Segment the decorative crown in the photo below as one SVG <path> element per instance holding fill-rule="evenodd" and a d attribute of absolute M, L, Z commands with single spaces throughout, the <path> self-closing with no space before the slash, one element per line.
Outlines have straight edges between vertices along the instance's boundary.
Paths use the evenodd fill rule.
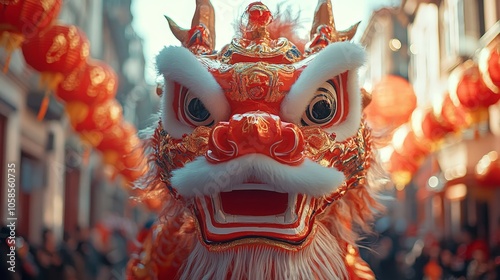
<path fill-rule="evenodd" d="M 286 38 L 271 39 L 267 28 L 273 20 L 273 16 L 268 7 L 261 2 L 255 2 L 248 5 L 240 21 L 240 33 L 235 36 L 230 44 L 226 45 L 217 55 L 217 59 L 224 63 L 233 64 L 239 62 L 265 62 L 281 64 L 289 64 L 299 61 L 312 54 L 319 52 L 328 45 L 335 42 L 351 40 L 356 32 L 359 22 L 346 30 L 342 31 L 336 31 L 331 2 L 330 0 L 318 0 L 317 6 L 310 34 L 310 40 L 306 45 L 305 54 L 301 53 L 294 44 Z M 191 29 L 182 29 L 169 17 L 165 16 L 174 35 L 183 45 L 196 55 L 215 55 L 215 12 L 210 0 L 196 0 L 196 9 L 193 17 Z"/>

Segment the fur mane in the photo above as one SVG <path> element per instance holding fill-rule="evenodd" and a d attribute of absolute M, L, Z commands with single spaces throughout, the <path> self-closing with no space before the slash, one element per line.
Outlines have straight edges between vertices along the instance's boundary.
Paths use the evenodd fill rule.
<path fill-rule="evenodd" d="M 349 138 L 356 143 L 351 146 L 363 150 L 363 157 L 351 162 L 339 160 L 337 162 L 347 175 L 353 175 L 348 172 L 363 172 L 362 176 L 346 176 L 345 189 L 338 198 L 325 197 L 325 201 L 329 201 L 315 218 L 312 231 L 302 246 L 271 246 L 260 239 L 251 244 L 243 242 L 239 245 L 217 250 L 205 244 L 202 238 L 193 209 L 193 197 L 188 195 L 181 198 L 182 193 L 177 186 L 172 187 L 172 174 L 178 173 L 178 168 L 194 161 L 208 149 L 208 133 L 204 134 L 203 127 L 194 128 L 191 134 L 177 131 L 177 135 L 169 135 L 166 130 L 176 130 L 163 119 L 146 134 L 145 149 L 148 154 L 149 169 L 147 174 L 136 183 L 137 199 L 145 201 L 152 199 L 161 201 L 158 220 L 151 234 L 150 246 L 145 249 L 147 258 L 143 263 L 148 265 L 147 270 L 156 272 L 151 278 L 162 279 L 350 279 L 353 267 L 348 264 L 349 247 L 355 247 L 359 238 L 358 231 L 370 232 L 371 226 L 376 214 L 382 211 L 383 207 L 378 202 L 371 188 L 382 177 L 374 159 L 369 128 L 358 130 L 358 136 L 351 137 L 352 133 L 356 133 L 356 128 L 338 139 L 340 144 Z M 298 37 L 295 30 L 299 27 L 298 15 L 293 16 L 289 7 L 283 11 L 281 4 L 273 21 L 268 28 L 271 39 L 285 37 L 292 41 L 303 53 L 306 40 Z M 354 70 L 364 61 L 363 56 L 356 56 L 358 60 L 352 60 L 353 54 L 362 53 L 362 49 L 350 48 L 348 42 L 340 42 L 326 51 L 345 47 L 345 51 L 337 52 L 350 61 L 339 64 L 356 63 Z M 303 108 L 297 109 L 298 105 L 294 102 L 287 109 L 303 112 Z M 357 83 L 353 83 L 348 90 L 358 93 Z M 356 120 L 359 124 L 362 112 L 358 107 Z M 304 87 L 312 80 L 304 75 Z M 361 178 L 356 183 L 348 182 L 351 178 Z M 355 261 L 359 267 L 363 260 L 358 257 Z M 310 77 L 317 77 L 317 71 L 312 71 Z M 172 59 L 167 59 L 160 64 L 165 65 Z M 144 261 L 138 253 L 136 260 Z M 351 103 L 360 106 L 361 100 Z M 291 123 L 299 123 L 297 119 L 292 119 Z M 360 277 L 357 279 L 367 279 L 371 277 Z M 298 88 L 297 93 L 305 92 Z M 363 145 L 357 143 L 360 138 Z M 191 177 L 193 172 L 186 172 Z M 355 127 L 347 123 L 349 128 Z M 189 138 L 193 135 L 201 137 Z M 366 275 L 373 275 L 365 271 Z"/>
<path fill-rule="evenodd" d="M 376 215 L 384 209 L 377 200 L 369 185 L 377 184 L 375 180 L 370 178 L 381 178 L 379 171 L 372 158 L 369 159 L 372 163 L 369 169 L 367 183 L 350 190 L 340 199 L 332 203 L 323 214 L 316 218 L 316 231 L 309 245 L 296 252 L 256 245 L 249 247 L 242 246 L 221 252 L 211 252 L 200 241 L 195 228 L 195 218 L 188 206 L 189 201 L 184 202 L 173 197 L 161 175 L 163 171 L 157 166 L 158 160 L 152 152 L 149 157 L 150 167 L 149 172 L 142 180 L 141 194 L 138 199 L 154 198 L 163 200 L 163 208 L 158 217 L 162 229 L 157 238 L 159 246 L 154 247 L 153 259 L 158 267 L 167 266 L 181 272 L 176 278 L 183 279 L 200 279 L 208 275 L 208 279 L 243 279 L 290 279 L 289 275 L 293 275 L 300 279 L 346 279 L 346 266 L 344 258 L 346 245 L 355 245 L 359 238 L 357 231 L 370 232 L 372 223 Z M 161 130 L 157 128 L 146 143 L 148 152 L 154 151 L 158 147 L 160 139 Z M 249 263 L 263 269 L 257 270 L 248 270 Z"/>

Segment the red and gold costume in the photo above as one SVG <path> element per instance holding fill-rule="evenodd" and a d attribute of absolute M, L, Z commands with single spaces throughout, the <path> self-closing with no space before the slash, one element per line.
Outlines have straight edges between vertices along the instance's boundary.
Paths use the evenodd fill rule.
<path fill-rule="evenodd" d="M 272 38 L 267 30 L 274 18 L 267 7 L 259 2 L 250 4 L 242 17 L 240 32 L 231 42 L 219 51 L 214 51 L 215 32 L 213 7 L 208 0 L 199 0 L 197 6 L 191 30 L 183 30 L 167 17 L 171 28 L 183 47 L 165 47 L 157 57 L 157 67 L 164 80 L 161 117 L 148 142 L 150 153 L 150 172 L 142 181 L 144 198 L 161 199 L 164 207 L 157 222 L 140 236 L 142 245 L 132 256 L 128 269 L 128 279 L 374 279 L 371 270 L 359 256 L 354 228 L 367 229 L 377 205 L 367 184 L 373 159 L 369 129 L 362 122 L 363 96 L 358 85 L 357 70 L 364 62 L 364 50 L 350 41 L 357 26 L 345 31 L 336 31 L 330 1 L 319 1 L 309 43 L 303 53 L 287 38 Z"/>

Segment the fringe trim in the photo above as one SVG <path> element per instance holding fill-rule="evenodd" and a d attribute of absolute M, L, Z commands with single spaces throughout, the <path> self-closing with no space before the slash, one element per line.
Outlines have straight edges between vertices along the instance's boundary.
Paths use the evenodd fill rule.
<path fill-rule="evenodd" d="M 249 280 L 274 279 L 323 279 L 328 280 L 349 278 L 343 257 L 344 253 L 338 241 L 323 224 L 318 224 L 316 233 L 310 245 L 299 251 L 293 252 L 278 248 L 259 245 L 244 247 L 237 247 L 219 252 L 210 252 L 202 243 L 197 242 L 185 265 L 181 270 L 180 279 L 227 279 L 238 280 L 245 279 Z"/>

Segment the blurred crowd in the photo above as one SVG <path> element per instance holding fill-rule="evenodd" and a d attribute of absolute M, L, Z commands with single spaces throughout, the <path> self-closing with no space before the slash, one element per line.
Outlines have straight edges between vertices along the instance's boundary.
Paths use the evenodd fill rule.
<path fill-rule="evenodd" d="M 400 233 L 392 227 L 383 232 L 366 238 L 361 245 L 365 247 L 361 253 L 365 259 L 371 266 L 378 280 L 408 279 L 406 280 L 452 280 L 456 279 L 479 280 L 500 280 L 500 230 L 492 238 L 494 245 L 490 246 L 486 240 L 478 237 L 476 227 L 463 227 L 458 235 L 450 239 L 438 239 L 434 233 L 428 233 L 420 238 L 416 238 L 406 232 Z"/>
<path fill-rule="evenodd" d="M 490 246 L 486 241 L 478 237 L 476 229 L 472 227 L 464 227 L 455 238 L 439 240 L 434 233 L 428 233 L 419 239 L 407 230 L 403 232 L 392 225 L 375 234 L 366 236 L 360 245 L 362 257 L 368 262 L 379 280 L 393 280 L 397 279 L 414 280 L 452 280 L 456 279 L 477 280 L 500 280 L 500 229 L 491 238 L 494 245 Z M 2 227 L 0 234 L 0 280 L 48 280 L 100 280 L 123 279 L 129 253 L 136 247 L 135 233 L 126 227 L 100 223 L 91 229 L 77 227 L 71 232 L 65 232 L 61 243 L 57 244 L 54 233 L 49 229 L 43 230 L 40 246 L 35 246 L 22 237 L 16 236 L 16 248 L 15 272 L 8 271 L 10 246 L 7 239 L 10 235 L 10 229 L 6 226 Z"/>
<path fill-rule="evenodd" d="M 7 243 L 11 231 L 7 226 L 2 227 L 0 234 L 0 279 L 5 280 L 63 280 L 95 280 L 124 279 L 124 275 L 130 243 L 133 238 L 130 233 L 121 229 L 111 228 L 103 224 L 97 224 L 93 229 L 77 227 L 71 232 L 64 232 L 63 240 L 58 245 L 53 231 L 45 228 L 41 234 L 41 243 L 38 247 L 29 243 L 27 239 L 16 235 L 15 248 L 16 252 L 15 261 L 15 272 L 9 271 L 10 264 L 8 262 L 11 243 Z"/>

